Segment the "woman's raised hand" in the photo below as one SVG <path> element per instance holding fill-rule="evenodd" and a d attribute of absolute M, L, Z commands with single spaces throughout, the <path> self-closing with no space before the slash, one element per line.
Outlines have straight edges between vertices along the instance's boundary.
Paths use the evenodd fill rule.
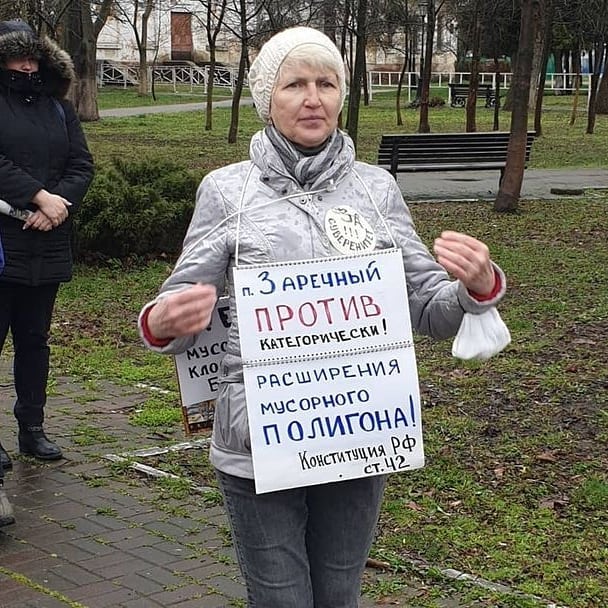
<path fill-rule="evenodd" d="M 172 338 L 198 334 L 208 326 L 217 300 L 217 295 L 215 286 L 207 284 L 197 284 L 182 291 L 168 295 L 158 300 L 150 312 L 147 319 L 148 327 L 153 336 L 159 339 Z"/>
<path fill-rule="evenodd" d="M 491 293 L 495 285 L 495 276 L 494 269 L 490 261 L 489 249 L 484 243 L 466 234 L 453 231 L 445 231 L 435 240 L 434 250 L 437 260 L 447 271 L 462 282 L 469 291 L 483 296 Z"/>

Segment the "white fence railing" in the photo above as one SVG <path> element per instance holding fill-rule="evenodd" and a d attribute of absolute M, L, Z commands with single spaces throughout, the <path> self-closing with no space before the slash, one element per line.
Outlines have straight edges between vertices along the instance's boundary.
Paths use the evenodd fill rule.
<path fill-rule="evenodd" d="M 430 86 L 432 96 L 434 90 L 440 89 L 448 94 L 448 103 L 451 99 L 449 84 L 453 83 L 457 84 L 468 83 L 469 72 L 432 72 Z M 545 84 L 545 90 L 555 94 L 568 94 L 574 90 L 577 74 L 564 72 L 565 73 L 547 73 Z M 372 96 L 374 90 L 390 89 L 398 87 L 400 72 L 369 71 L 367 74 L 368 78 L 368 90 Z M 403 88 L 408 97 L 409 102 L 415 97 L 420 74 L 413 72 L 404 73 Z M 483 85 L 491 85 L 494 90 L 496 84 L 497 74 L 492 72 L 479 73 L 479 83 Z M 580 93 L 588 96 L 590 92 L 590 82 L 591 76 L 587 74 L 580 74 Z M 512 73 L 500 73 L 500 86 L 503 91 L 511 87 Z"/>
<path fill-rule="evenodd" d="M 194 64 L 183 64 L 185 65 L 148 67 L 148 80 L 150 88 L 152 83 L 170 85 L 174 92 L 188 88 L 193 91 L 202 89 L 206 93 L 208 82 L 209 66 L 198 66 Z M 139 67 L 129 64 L 123 64 L 115 62 L 104 61 L 99 63 L 97 67 L 97 82 L 99 87 L 108 86 L 121 86 L 125 88 L 129 86 L 135 86 L 139 84 Z M 237 78 L 237 71 L 221 66 L 216 68 L 214 78 L 214 87 L 226 87 L 233 91 Z"/>
<path fill-rule="evenodd" d="M 193 64 L 148 67 L 148 81 L 151 85 L 153 78 L 155 83 L 170 85 L 174 92 L 186 89 L 193 91 L 202 89 L 206 93 L 208 83 L 209 67 Z M 139 67 L 131 65 L 105 61 L 98 64 L 97 73 L 98 86 L 136 86 L 139 82 Z M 430 85 L 431 95 L 439 89 L 448 95 L 448 102 L 451 102 L 448 84 L 453 83 L 459 84 L 468 82 L 470 74 L 466 72 L 432 72 Z M 545 90 L 554 94 L 571 93 L 574 89 L 577 73 L 547 73 Z M 366 74 L 371 97 L 374 91 L 398 87 L 400 72 L 370 71 Z M 215 70 L 214 87 L 229 88 L 233 93 L 237 78 L 237 70 L 220 66 Z M 415 97 L 419 76 L 416 72 L 405 72 L 403 87 L 410 102 Z M 486 72 L 479 75 L 480 84 L 496 87 L 497 73 Z M 580 93 L 588 95 L 590 91 L 590 74 L 580 74 Z M 500 86 L 503 91 L 511 86 L 512 73 L 501 73 L 500 78 Z"/>

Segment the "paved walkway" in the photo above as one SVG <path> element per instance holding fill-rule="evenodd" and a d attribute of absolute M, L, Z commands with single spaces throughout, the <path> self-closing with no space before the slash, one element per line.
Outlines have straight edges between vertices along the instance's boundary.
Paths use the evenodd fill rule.
<path fill-rule="evenodd" d="M 406 173 L 398 174 L 397 179 L 406 201 L 459 201 L 494 200 L 498 191 L 499 171 L 459 171 L 428 173 Z M 575 191 L 590 189 L 608 189 L 608 168 L 583 168 L 579 169 L 526 169 L 522 186 L 521 199 L 562 199 L 568 196 L 576 197 Z M 556 189 L 559 193 L 551 193 Z"/>
<path fill-rule="evenodd" d="M 14 457 L 14 470 L 5 474 L 6 489 L 16 509 L 16 524 L 0 529 L 0 608 L 212 608 L 245 606 L 244 590 L 228 535 L 223 507 L 205 504 L 200 495 L 192 491 L 182 499 L 160 499 L 158 482 L 140 473 L 117 474 L 106 455 L 172 444 L 188 439 L 177 429 L 172 435 L 155 435 L 129 423 L 128 414 L 150 396 L 141 389 L 131 389 L 106 383 L 85 387 L 68 378 L 58 378 L 47 408 L 47 430 L 65 451 L 65 460 L 46 464 L 16 454 L 16 424 L 10 411 L 14 398 L 7 357 L 0 358 L 0 441 Z M 459 608 L 456 593 L 436 582 L 429 585 L 411 575 L 399 580 L 405 586 L 398 597 L 363 598 L 361 606 L 391 605 L 412 606 L 407 597 L 424 597 L 437 592 L 443 599 L 424 606 Z M 369 583 L 384 575 L 369 567 L 365 578 Z"/>
<path fill-rule="evenodd" d="M 137 116 L 147 114 L 172 113 L 195 111 L 206 111 L 206 101 L 201 102 L 177 104 L 146 106 L 99 110 L 100 118 L 111 117 L 118 117 Z M 230 107 L 232 103 L 231 99 L 224 100 L 213 102 L 213 107 Z M 253 105 L 253 99 L 244 96 L 240 101 L 240 105 Z"/>

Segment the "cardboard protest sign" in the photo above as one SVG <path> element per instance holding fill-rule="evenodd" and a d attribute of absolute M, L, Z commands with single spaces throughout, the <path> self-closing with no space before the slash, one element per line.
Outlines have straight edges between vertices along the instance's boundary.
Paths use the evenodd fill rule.
<path fill-rule="evenodd" d="M 398 249 L 365 254 L 270 265 L 239 267 L 234 270 L 235 287 L 256 488 L 258 493 L 417 468 L 424 464 L 418 381 L 402 256 Z"/>
<path fill-rule="evenodd" d="M 185 432 L 191 434 L 212 426 L 216 398 L 218 390 L 218 383 L 220 364 L 226 349 L 227 331 L 230 324 L 228 315 L 229 311 L 228 298 L 223 297 L 218 299 L 210 325 L 202 332 L 198 336 L 193 346 L 183 353 L 175 356 L 175 361 L 182 404 L 182 415 Z"/>

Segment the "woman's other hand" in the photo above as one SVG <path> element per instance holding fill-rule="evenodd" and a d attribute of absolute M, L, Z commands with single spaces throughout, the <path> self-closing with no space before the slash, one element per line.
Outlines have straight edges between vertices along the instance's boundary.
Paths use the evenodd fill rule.
<path fill-rule="evenodd" d="M 197 334 L 208 326 L 217 300 L 216 288 L 212 285 L 206 284 L 197 284 L 185 290 L 161 298 L 150 311 L 147 320 L 148 327 L 153 336 L 159 339 L 173 338 Z"/>
<path fill-rule="evenodd" d="M 44 189 L 41 190 L 33 197 L 32 202 L 37 205 L 40 210 L 46 215 L 52 224 L 53 227 L 56 227 L 63 223 L 68 217 L 68 208 L 72 204 L 64 198 L 58 195 L 50 193 Z"/>
<path fill-rule="evenodd" d="M 484 243 L 468 235 L 453 231 L 445 231 L 435 240 L 434 250 L 437 260 L 451 275 L 460 280 L 469 291 L 482 296 L 489 294 L 493 291 L 496 279 L 494 269 L 490 261 L 489 249 Z"/>
<path fill-rule="evenodd" d="M 23 228 L 24 230 L 28 229 L 32 229 L 42 231 L 49 231 L 53 229 L 53 225 L 51 221 L 42 211 L 38 210 L 30 214 L 29 217 L 25 220 Z"/>

